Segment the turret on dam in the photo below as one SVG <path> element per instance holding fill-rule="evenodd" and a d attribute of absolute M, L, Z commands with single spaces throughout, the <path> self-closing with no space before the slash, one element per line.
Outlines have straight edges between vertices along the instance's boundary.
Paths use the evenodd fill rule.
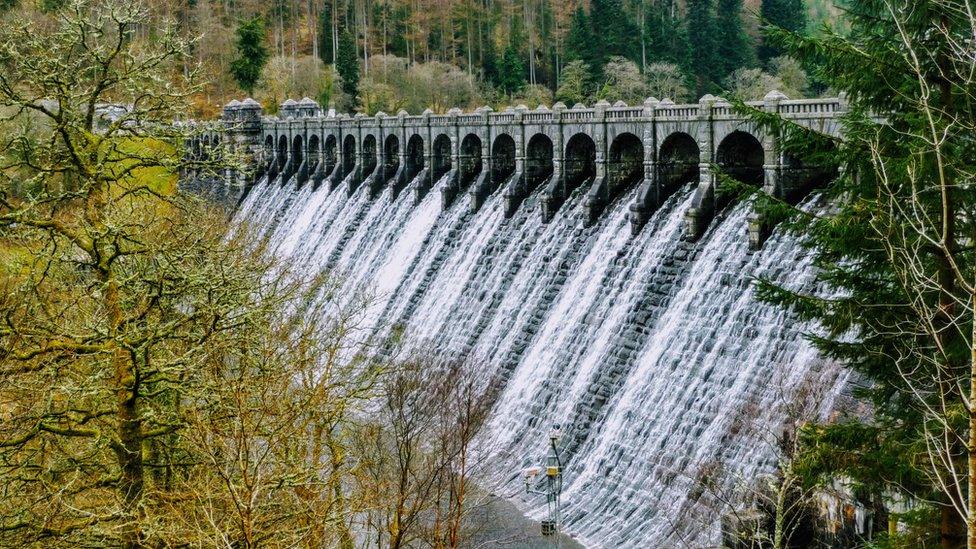
<path fill-rule="evenodd" d="M 629 208 L 630 231 L 637 235 L 656 209 L 683 184 L 698 183 L 692 205 L 685 214 L 683 237 L 696 241 L 728 200 L 719 187 L 719 172 L 794 204 L 833 171 L 782 153 L 776 132 L 768 131 L 721 99 L 706 94 L 698 103 L 681 104 L 649 98 L 640 107 L 602 101 L 590 107 L 581 105 L 528 108 L 523 105 L 496 113 L 484 106 L 468 114 L 456 108 L 440 115 L 427 111 L 421 114 L 327 115 L 310 99 L 283 102 L 277 117 L 264 116 L 261 106 L 251 99 L 226 105 L 220 121 L 224 131 L 206 134 L 190 146 L 191 155 L 219 154 L 227 146 L 246 153 L 254 164 L 255 178 L 280 179 L 282 185 L 342 187 L 348 195 L 365 185 L 373 198 L 390 186 L 394 198 L 407 191 L 416 203 L 432 190 L 441 193 L 443 208 L 467 196 L 471 209 L 478 210 L 490 194 L 502 190 L 506 217 L 510 217 L 530 194 L 541 189 L 539 210 L 544 222 L 549 221 L 573 192 L 586 193 L 583 223 L 592 224 L 610 204 L 635 187 L 639 189 Z M 837 136 L 846 104 L 843 97 L 793 100 L 775 91 L 748 105 L 831 136 Z M 770 228 L 754 215 L 749 221 L 750 245 L 760 247 Z M 228 173 L 228 183 L 246 190 L 248 181 Z"/>

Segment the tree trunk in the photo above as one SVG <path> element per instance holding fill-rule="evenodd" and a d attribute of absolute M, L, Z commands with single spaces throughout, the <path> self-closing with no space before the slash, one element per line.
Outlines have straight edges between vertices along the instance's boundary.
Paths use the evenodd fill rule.
<path fill-rule="evenodd" d="M 968 512 L 967 523 L 967 549 L 976 549 L 976 322 L 973 322 L 970 344 L 971 353 L 970 360 L 969 428 L 968 447 L 968 495 L 967 508 Z M 970 300 L 974 311 L 976 311 L 976 295 L 972 295 Z"/>

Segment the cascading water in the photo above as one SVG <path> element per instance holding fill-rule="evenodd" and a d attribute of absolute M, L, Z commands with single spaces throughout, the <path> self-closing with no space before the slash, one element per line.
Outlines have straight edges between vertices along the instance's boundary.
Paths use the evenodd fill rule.
<path fill-rule="evenodd" d="M 497 488 L 531 516 L 542 518 L 541 502 L 521 496 L 521 469 L 543 461 L 550 425 L 564 425 L 565 478 L 562 513 L 568 530 L 593 547 L 702 546 L 717 542 L 719 510 L 703 485 L 726 486 L 754 482 L 757 475 L 770 470 L 775 453 L 766 434 L 776 431 L 797 399 L 817 400 L 820 414 L 828 410 L 845 377 L 839 366 L 823 361 L 799 335 L 803 328 L 778 309 L 755 301 L 750 277 L 765 276 L 800 287 L 810 283 L 812 272 L 809 255 L 784 235 L 774 235 L 759 252 L 749 252 L 745 227 L 749 204 L 733 205 L 698 243 L 681 240 L 683 217 L 692 200 L 688 188 L 671 196 L 636 237 L 630 235 L 626 209 L 636 190 L 613 204 L 593 227 L 582 227 L 583 191 L 571 196 L 549 224 L 542 224 L 537 194 L 527 198 L 512 218 L 506 219 L 500 190 L 475 213 L 461 198 L 443 212 L 439 193 L 431 192 L 416 206 L 408 192 L 393 200 L 390 188 L 373 201 L 364 185 L 348 196 L 346 181 L 336 189 L 284 186 L 279 181 L 260 181 L 239 206 L 235 220 L 253 225 L 269 239 L 272 250 L 309 269 L 327 269 L 341 277 L 342 294 L 373 292 L 365 321 L 380 332 L 395 325 L 404 328 L 406 341 L 455 357 L 477 361 L 501 392 L 480 442 L 487 469 L 482 481 Z"/>

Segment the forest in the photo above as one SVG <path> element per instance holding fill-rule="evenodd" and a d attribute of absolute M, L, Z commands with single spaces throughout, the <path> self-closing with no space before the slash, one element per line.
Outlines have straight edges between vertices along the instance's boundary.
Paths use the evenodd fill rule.
<path fill-rule="evenodd" d="M 149 36 L 162 19 L 175 20 L 183 36 L 194 41 L 189 61 L 209 84 L 194 103 L 199 116 L 211 116 L 230 99 L 252 94 L 272 113 L 284 99 L 308 96 L 340 111 L 395 112 L 401 108 L 416 113 L 428 108 L 440 113 L 454 106 L 470 108 L 485 104 L 498 108 L 516 104 L 591 103 L 596 100 L 639 102 L 649 96 L 684 101 L 695 100 L 705 93 L 729 92 L 752 100 L 775 88 L 794 98 L 823 91 L 823 87 L 809 82 L 801 65 L 760 38 L 760 21 L 792 30 L 813 29 L 836 16 L 837 8 L 824 1 L 782 0 L 751 1 L 735 0 L 486 0 L 189 0 L 153 2 L 151 18 L 136 32 Z M 58 4 L 58 0 L 45 0 L 48 9 Z"/>

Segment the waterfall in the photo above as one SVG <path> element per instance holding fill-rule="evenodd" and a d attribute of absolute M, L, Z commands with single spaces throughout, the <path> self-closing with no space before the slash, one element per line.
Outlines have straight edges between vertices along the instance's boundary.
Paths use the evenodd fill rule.
<path fill-rule="evenodd" d="M 379 334 L 393 326 L 403 327 L 405 340 L 451 357 L 477 361 L 501 393 L 478 446 L 487 466 L 482 479 L 534 518 L 543 518 L 544 502 L 522 494 L 521 469 L 543 462 L 551 425 L 562 424 L 565 477 L 562 500 L 565 528 L 590 547 L 700 546 L 718 543 L 719 496 L 708 492 L 750 483 L 774 467 L 774 436 L 799 398 L 817 403 L 815 413 L 826 414 L 846 378 L 840 366 L 823 360 L 800 335 L 806 328 L 779 309 L 756 301 L 751 282 L 754 277 L 767 277 L 800 288 L 810 287 L 813 273 L 810 254 L 785 235 L 774 233 L 761 251 L 749 251 L 746 230 L 750 204 L 734 204 L 719 216 L 702 239 L 693 243 L 682 240 L 683 221 L 693 193 L 686 187 L 666 201 L 637 236 L 631 236 L 626 209 L 636 195 L 636 189 L 610 205 L 596 225 L 582 226 L 586 184 L 580 186 L 549 223 L 542 223 L 538 205 L 541 189 L 526 199 L 512 217 L 505 218 L 502 191 L 497 191 L 474 213 L 463 198 L 442 212 L 440 195 L 431 191 L 417 205 L 406 191 L 394 200 L 390 188 L 371 201 L 366 184 L 349 194 L 347 181 L 332 190 L 260 180 L 238 207 L 234 222 L 247 224 L 269 239 L 271 251 L 310 271 L 326 270 L 338 277 L 342 296 L 371 294 L 365 322 Z"/>

